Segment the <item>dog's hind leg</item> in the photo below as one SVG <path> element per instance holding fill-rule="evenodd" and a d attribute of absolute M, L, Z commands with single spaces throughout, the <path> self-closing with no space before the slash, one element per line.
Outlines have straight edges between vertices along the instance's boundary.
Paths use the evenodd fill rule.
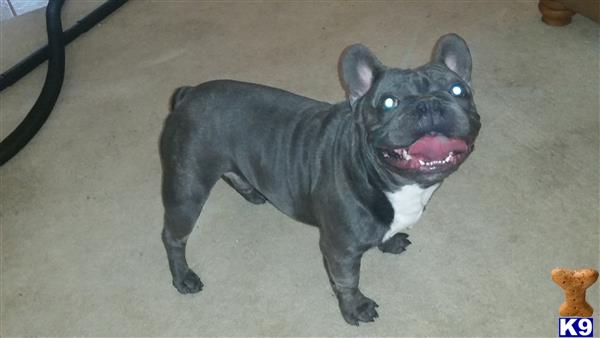
<path fill-rule="evenodd" d="M 185 255 L 187 239 L 193 228 L 195 222 L 200 212 L 202 202 L 198 200 L 192 200 L 180 204 L 169 206 L 165 206 L 165 222 L 162 234 L 162 238 L 167 254 L 170 269 L 172 276 L 172 282 L 175 288 L 182 294 L 195 293 L 202 289 L 203 284 L 195 272 L 188 267 Z"/>
<path fill-rule="evenodd" d="M 165 211 L 162 238 L 167 254 L 169 266 L 173 280 L 173 284 L 180 293 L 194 293 L 202 290 L 203 284 L 198 276 L 188 266 L 185 255 L 187 239 L 193 228 L 211 189 L 222 174 L 222 163 L 216 158 L 197 149 L 197 143 L 190 141 L 195 136 L 179 128 L 170 128 L 168 120 L 161 139 L 161 156 L 163 167 L 162 195 Z"/>
<path fill-rule="evenodd" d="M 228 172 L 223 175 L 222 179 L 226 182 L 248 201 L 254 204 L 263 204 L 266 202 L 266 198 L 243 178 L 236 174 L 232 172 Z"/>

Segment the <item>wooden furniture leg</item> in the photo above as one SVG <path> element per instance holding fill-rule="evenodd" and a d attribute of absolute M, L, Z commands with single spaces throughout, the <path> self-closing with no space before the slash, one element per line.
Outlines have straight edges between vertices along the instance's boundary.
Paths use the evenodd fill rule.
<path fill-rule="evenodd" d="M 576 13 L 570 9 L 557 1 L 553 0 L 539 0 L 538 8 L 542 14 L 542 21 L 547 24 L 553 26 L 563 26 L 569 24 L 571 21 L 571 17 Z"/>

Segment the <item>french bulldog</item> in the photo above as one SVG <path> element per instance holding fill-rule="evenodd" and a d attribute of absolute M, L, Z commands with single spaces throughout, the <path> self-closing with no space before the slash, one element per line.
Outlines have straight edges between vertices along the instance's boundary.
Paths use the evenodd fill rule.
<path fill-rule="evenodd" d="M 378 316 L 376 302 L 364 295 L 359 288 L 361 258 L 364 252 L 375 246 L 386 253 L 400 254 L 411 244 L 404 232 L 419 220 L 428 201 L 441 182 L 458 168 L 472 152 L 480 127 L 480 118 L 476 110 L 471 85 L 472 59 L 466 42 L 456 34 L 446 34 L 437 41 L 429 63 L 414 69 L 386 68 L 365 45 L 356 44 L 345 49 L 339 61 L 340 78 L 348 99 L 334 104 L 314 100 L 282 90 L 256 84 L 225 80 L 210 81 L 197 86 L 177 88 L 171 99 L 171 111 L 166 119 L 160 141 L 160 154 L 163 168 L 162 195 L 165 212 L 162 239 L 167 253 L 173 284 L 181 294 L 195 293 L 204 288 L 200 278 L 187 264 L 185 254 L 187 240 L 214 184 L 221 178 L 252 204 L 269 202 L 283 213 L 300 222 L 316 226 L 320 235 L 319 243 L 324 265 L 344 319 L 349 324 L 374 321 Z"/>

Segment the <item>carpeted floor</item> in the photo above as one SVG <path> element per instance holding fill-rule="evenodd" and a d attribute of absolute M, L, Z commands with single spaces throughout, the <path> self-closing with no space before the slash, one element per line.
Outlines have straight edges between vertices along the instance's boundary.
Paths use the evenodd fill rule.
<path fill-rule="evenodd" d="M 578 14 L 567 27 L 557 28 L 541 24 L 536 1 L 479 1 L 313 2 L 271 2 L 133 1 L 68 47 L 65 85 L 52 116 L 28 147 L 0 169 L 1 275 L 1 336 L 556 336 L 558 307 L 563 293 L 549 278 L 552 267 L 599 267 L 599 26 Z M 216 185 L 188 243 L 188 261 L 205 282 L 205 290 L 194 296 L 180 296 L 172 286 L 159 233 L 163 223 L 157 141 L 173 88 L 223 77 L 266 84 L 325 101 L 343 100 L 336 67 L 341 50 L 351 43 L 364 42 L 387 66 L 412 67 L 425 63 L 438 36 L 456 31 L 469 42 L 474 58 L 473 82 L 483 125 L 476 151 L 465 165 L 436 192 L 419 224 L 409 233 L 413 245 L 399 257 L 369 250 L 363 261 L 361 284 L 363 292 L 380 303 L 378 321 L 355 328 L 344 323 L 321 263 L 316 229 L 294 222 L 270 206 L 252 206 L 222 182 Z M 5 70 L 46 41 L 42 10 L 0 23 L 1 69 Z M 30 108 L 41 88 L 46 68 L 41 67 L 0 95 L 1 138 L 7 135 Z M 66 28 L 100 3 L 67 1 L 63 16 Z M 587 291 L 590 304 L 600 311 L 598 282 Z"/>

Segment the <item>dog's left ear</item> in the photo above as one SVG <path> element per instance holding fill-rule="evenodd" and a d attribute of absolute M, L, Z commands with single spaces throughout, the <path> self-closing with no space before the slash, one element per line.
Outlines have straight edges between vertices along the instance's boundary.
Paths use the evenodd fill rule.
<path fill-rule="evenodd" d="M 354 44 L 345 49 L 341 56 L 339 64 L 339 71 L 342 83 L 346 92 L 351 105 L 354 107 L 357 100 L 368 92 L 377 76 L 384 68 L 381 63 L 366 46 L 359 44 Z"/>
<path fill-rule="evenodd" d="M 438 40 L 433 50 L 432 57 L 432 63 L 442 64 L 457 74 L 468 83 L 470 83 L 471 77 L 472 61 L 469 49 L 465 41 L 458 34 L 451 33 L 443 36 Z"/>

